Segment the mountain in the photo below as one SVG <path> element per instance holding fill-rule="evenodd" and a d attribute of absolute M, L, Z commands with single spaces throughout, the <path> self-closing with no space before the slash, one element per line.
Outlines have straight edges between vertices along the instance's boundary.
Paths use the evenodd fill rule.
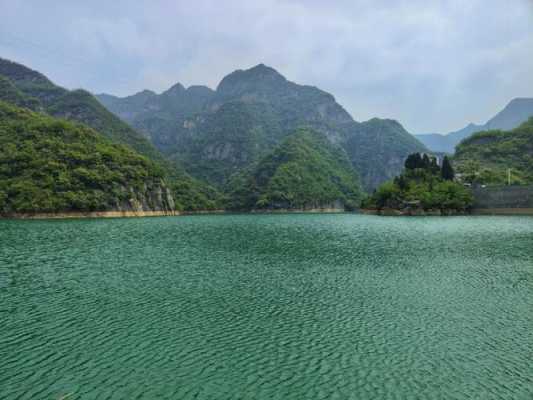
<path fill-rule="evenodd" d="M 342 144 L 356 170 L 359 171 L 364 188 L 369 192 L 384 182 L 393 178 L 401 172 L 407 155 L 418 152 L 426 152 L 427 150 L 421 143 L 404 129 L 401 124 L 394 120 L 375 118 L 362 123 L 355 122 L 349 125 L 346 130 L 345 139 Z"/>
<path fill-rule="evenodd" d="M 0 100 L 0 214 L 46 212 L 85 211 L 172 211 L 175 206 L 172 194 L 163 179 L 163 171 L 156 164 L 123 145 L 115 144 L 87 126 L 55 118 L 11 105 Z"/>
<path fill-rule="evenodd" d="M 512 183 L 519 184 L 533 184 L 533 117 L 519 126 L 509 131 L 493 130 L 479 132 L 464 140 L 457 146 L 454 158 L 454 165 L 464 175 L 466 180 L 475 181 L 480 183 L 499 184 L 508 183 L 508 170 L 511 170 Z"/>
<path fill-rule="evenodd" d="M 178 83 L 159 95 L 151 91 L 146 90 L 124 98 L 120 98 L 105 94 L 100 94 L 96 96 L 101 103 L 112 112 L 142 133 L 162 152 L 168 154 L 174 152 L 180 144 L 178 132 L 184 131 L 184 124 L 186 118 L 202 111 L 207 103 L 214 95 L 214 91 L 204 86 L 192 86 L 187 89 Z"/>
<path fill-rule="evenodd" d="M 533 98 L 515 98 L 501 111 L 488 121 L 484 126 L 484 130 L 492 130 L 496 129 L 503 130 L 512 130 L 528 120 L 529 118 L 533 116 Z"/>
<path fill-rule="evenodd" d="M 171 165 L 161 153 L 141 134 L 108 110 L 93 96 L 89 92 L 82 90 L 69 91 L 54 84 L 44 75 L 21 64 L 0 58 L 0 100 L 4 100 L 11 104 L 43 112 L 55 117 L 59 117 L 85 124 L 94 129 L 115 143 L 126 145 L 157 164 L 163 169 L 165 174 L 164 179 L 173 192 L 176 202 L 176 208 L 186 210 L 211 209 L 221 207 L 222 195 L 208 185 L 189 176 L 182 167 L 176 164 Z"/>
<path fill-rule="evenodd" d="M 104 107 L 88 92 L 81 90 L 69 91 L 54 84 L 42 74 L 20 64 L 0 58 L 0 76 L 6 78 L 23 94 L 38 100 L 42 109 L 47 113 L 53 116 L 66 118 L 75 121 L 84 123 L 110 138 L 113 142 L 129 145 L 135 150 L 153 160 L 162 161 L 162 157 L 149 141 L 110 112 Z"/>
<path fill-rule="evenodd" d="M 406 156 L 411 153 L 426 150 L 422 144 L 412 137 L 397 123 L 385 120 L 373 120 L 361 123 L 355 122 L 348 112 L 330 94 L 312 86 L 299 85 L 288 80 L 273 68 L 260 64 L 251 69 L 235 71 L 223 78 L 215 91 L 202 90 L 203 95 L 195 97 L 194 107 L 186 108 L 187 102 L 183 93 L 192 90 L 174 86 L 173 91 L 181 94 L 172 97 L 175 113 L 165 112 L 165 118 L 161 118 L 161 106 L 154 110 L 147 106 L 163 95 L 149 95 L 145 92 L 121 99 L 107 95 L 99 95 L 100 101 L 124 120 L 134 119 L 133 124 L 146 134 L 157 147 L 177 163 L 183 164 L 190 173 L 223 188 L 232 175 L 257 162 L 266 154 L 274 149 L 285 137 L 297 128 L 310 128 L 326 136 L 330 143 L 341 146 L 346 149 L 349 158 L 362 177 L 364 189 L 371 190 L 400 171 Z M 359 151 L 360 146 L 370 150 Z"/>
<path fill-rule="evenodd" d="M 357 207 L 362 197 L 362 191 L 359 180 L 342 148 L 332 145 L 324 135 L 307 129 L 299 129 L 287 137 L 255 165 L 248 170 L 233 176 L 229 184 L 232 202 L 228 208 L 241 210 L 260 209 L 297 209 L 301 210 L 316 209 L 352 209 Z"/>
<path fill-rule="evenodd" d="M 457 144 L 474 133 L 477 132 L 496 129 L 503 130 L 510 130 L 517 127 L 522 123 L 528 120 L 529 117 L 533 116 L 533 98 L 516 98 L 507 104 L 505 108 L 498 113 L 483 125 L 470 124 L 460 130 L 449 133 L 445 135 L 433 133 L 429 134 L 414 135 L 431 150 L 437 152 L 453 153 Z"/>

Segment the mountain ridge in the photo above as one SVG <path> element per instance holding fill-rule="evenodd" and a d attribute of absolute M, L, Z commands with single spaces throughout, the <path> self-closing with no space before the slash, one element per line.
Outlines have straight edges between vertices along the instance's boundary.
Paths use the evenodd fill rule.
<path fill-rule="evenodd" d="M 180 114 L 160 113 L 148 110 L 140 117 L 131 117 L 137 110 L 129 109 L 124 98 L 117 102 L 127 109 L 122 114 L 131 123 L 146 135 L 165 154 L 185 166 L 191 173 L 219 186 L 223 185 L 236 168 L 243 168 L 270 150 L 292 131 L 298 128 L 307 127 L 324 134 L 331 143 L 354 149 L 361 140 L 366 145 L 373 140 L 371 129 L 383 129 L 392 138 L 397 137 L 399 142 L 404 143 L 397 152 L 395 140 L 376 139 L 376 145 L 384 155 L 379 161 L 380 165 L 376 166 L 371 162 L 358 162 L 351 157 L 354 167 L 372 170 L 358 170 L 362 177 L 365 188 L 370 191 L 385 180 L 390 179 L 401 167 L 404 158 L 412 152 L 428 150 L 403 129 L 384 121 L 379 127 L 374 120 L 358 122 L 336 101 L 334 96 L 313 86 L 297 84 L 287 79 L 275 69 L 261 63 L 251 68 L 236 70 L 225 76 L 217 86 L 216 90 L 203 97 L 194 108 Z M 107 104 L 110 110 L 118 113 L 119 104 L 111 105 Z M 388 154 L 393 154 L 392 161 L 381 165 Z M 107 98 L 101 95 L 99 99 L 106 105 Z M 369 155 L 356 152 L 358 157 L 364 158 Z M 240 125 L 232 123 L 232 118 L 241 121 Z M 232 140 L 239 137 L 241 142 Z M 241 116 L 247 115 L 245 122 Z"/>
<path fill-rule="evenodd" d="M 432 133 L 428 134 L 419 134 L 414 135 L 431 150 L 439 152 L 452 153 L 455 151 L 455 147 L 464 139 L 477 132 L 496 129 L 505 130 L 510 130 L 516 128 L 522 123 L 528 120 L 529 117 L 533 116 L 533 98 L 521 97 L 511 99 L 504 108 L 491 118 L 485 124 L 479 125 L 470 122 L 466 127 L 459 130 L 450 132 L 447 134 Z"/>

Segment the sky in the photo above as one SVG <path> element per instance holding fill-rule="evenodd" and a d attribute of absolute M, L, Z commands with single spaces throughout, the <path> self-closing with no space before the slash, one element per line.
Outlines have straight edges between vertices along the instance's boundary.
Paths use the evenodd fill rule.
<path fill-rule="evenodd" d="M 316 86 L 331 93 L 359 122 L 375 117 L 397 119 L 412 133 L 445 132 L 460 129 L 470 122 L 484 123 L 515 97 L 533 97 L 533 0 L 284 0 L 196 0 L 192 1 L 60 0 L 0 0 L 0 57 L 12 59 L 42 72 L 59 85 L 124 96 L 145 89 L 161 92 L 177 82 L 185 85 L 202 84 L 215 88 L 224 76 L 237 69 L 246 69 L 260 63 L 273 67 L 291 81 Z"/>

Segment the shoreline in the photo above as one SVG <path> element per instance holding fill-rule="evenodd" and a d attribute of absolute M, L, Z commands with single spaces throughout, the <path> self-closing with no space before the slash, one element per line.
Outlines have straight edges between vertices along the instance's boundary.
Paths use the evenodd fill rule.
<path fill-rule="evenodd" d="M 327 208 L 323 209 L 288 209 L 266 210 L 237 210 L 233 211 L 229 210 L 209 210 L 187 211 L 89 211 L 85 212 L 79 211 L 57 212 L 18 213 L 9 213 L 0 215 L 0 220 L 33 220 L 56 219 L 79 219 L 102 218 L 131 218 L 154 217 L 181 216 L 204 215 L 231 214 L 272 214 L 295 213 L 342 213 L 347 211 L 335 208 Z"/>
<path fill-rule="evenodd" d="M 422 210 L 407 210 L 405 211 L 397 209 L 390 209 L 388 208 L 379 210 L 375 209 L 360 209 L 361 213 L 366 215 L 389 216 L 440 216 L 444 217 L 451 216 L 498 216 L 498 215 L 505 216 L 533 216 L 533 208 L 497 208 L 477 209 L 473 209 L 469 211 L 462 212 L 452 211 L 443 214 L 440 210 L 430 210 L 426 211 Z"/>
<path fill-rule="evenodd" d="M 12 213 L 0 215 L 0 220 L 34 220 L 57 219 L 79 219 L 102 218 L 132 218 L 155 217 L 180 216 L 208 215 L 231 214 L 296 214 L 300 213 L 319 214 L 344 213 L 358 213 L 366 215 L 389 216 L 466 216 L 470 215 L 477 216 L 488 216 L 495 215 L 510 216 L 514 215 L 521 216 L 533 216 L 533 208 L 506 208 L 474 209 L 469 212 L 458 212 L 442 213 L 438 210 L 422 211 L 411 210 L 407 212 L 395 209 L 385 209 L 381 210 L 371 209 L 359 209 L 351 211 L 334 208 L 327 208 L 323 209 L 287 209 L 265 210 L 242 210 L 238 211 L 222 210 L 175 211 L 101 211 L 81 212 L 77 211 L 50 213 Z"/>
<path fill-rule="evenodd" d="M 90 211 L 86 212 L 78 211 L 71 211 L 69 212 L 49 212 L 27 213 L 11 213 L 0 216 L 0 219 L 73 219 L 96 218 L 124 218 L 147 217 L 157 217 L 182 215 L 182 213 L 177 211 Z"/>
<path fill-rule="evenodd" d="M 485 209 L 473 209 L 471 213 L 473 215 L 533 215 L 533 208 L 489 208 Z"/>

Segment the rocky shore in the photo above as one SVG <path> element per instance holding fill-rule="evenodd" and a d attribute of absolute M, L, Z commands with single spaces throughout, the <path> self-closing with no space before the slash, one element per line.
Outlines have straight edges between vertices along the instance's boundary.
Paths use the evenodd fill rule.
<path fill-rule="evenodd" d="M 133 217 L 147 217 L 170 216 L 180 215 L 181 213 L 177 211 L 136 211 L 131 210 L 127 211 L 103 211 L 81 212 L 72 211 L 70 212 L 44 213 L 10 213 L 1 215 L 0 218 L 9 219 L 58 219 L 81 218 L 110 218 Z"/>

